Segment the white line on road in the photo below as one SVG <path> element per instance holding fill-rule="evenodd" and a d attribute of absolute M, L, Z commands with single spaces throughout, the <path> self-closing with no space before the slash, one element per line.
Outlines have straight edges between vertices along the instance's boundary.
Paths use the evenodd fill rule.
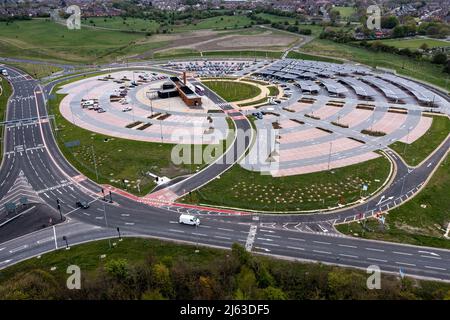
<path fill-rule="evenodd" d="M 414 264 L 407 263 L 401 262 L 395 262 L 397 264 L 402 265 L 413 266 L 417 266 Z"/>
<path fill-rule="evenodd" d="M 136 223 L 132 222 L 126 222 L 125 225 L 133 225 Z"/>
<path fill-rule="evenodd" d="M 352 258 L 358 258 L 358 256 L 351 255 L 345 254 L 339 254 L 340 256 Z"/>
<path fill-rule="evenodd" d="M 372 258 L 367 258 L 367 260 L 375 261 L 380 262 L 387 262 L 387 260 Z"/>
<path fill-rule="evenodd" d="M 36 241 L 37 244 L 39 244 L 43 243 L 48 242 L 54 239 L 54 237 L 49 237 Z"/>
<path fill-rule="evenodd" d="M 313 252 L 325 254 L 331 254 L 331 252 L 317 250 L 313 250 Z"/>
<path fill-rule="evenodd" d="M 421 255 L 421 257 L 433 259 L 441 260 L 442 258 L 441 257 L 429 256 Z"/>
<path fill-rule="evenodd" d="M 306 241 L 304 239 L 296 238 L 288 238 L 289 240 L 300 241 Z"/>
<path fill-rule="evenodd" d="M 28 249 L 28 245 L 22 245 L 22 246 L 12 249 L 8 252 L 13 253 L 26 249 L 27 247 Z"/>
<path fill-rule="evenodd" d="M 312 241 L 315 243 L 329 245 L 332 243 L 327 242 L 317 241 Z"/>
<path fill-rule="evenodd" d="M 261 243 L 264 245 L 278 247 L 281 245 L 270 243 Z"/>
<path fill-rule="evenodd" d="M 174 232 L 184 233 L 184 231 L 180 230 L 173 229 L 169 229 L 169 231 Z"/>
<path fill-rule="evenodd" d="M 338 244 L 338 246 L 343 247 L 353 248 L 357 248 L 357 246 L 349 245 Z"/>
<path fill-rule="evenodd" d="M 6 264 L 10 262 L 11 261 L 13 260 L 8 259 L 10 260 L 7 260 L 0 262 L 0 265 Z"/>
<path fill-rule="evenodd" d="M 225 231 L 234 232 L 234 230 L 225 228 L 216 228 L 219 230 Z"/>
<path fill-rule="evenodd" d="M 439 270 L 445 271 L 447 269 L 443 268 L 430 266 L 425 266 L 425 268 Z"/>
<path fill-rule="evenodd" d="M 53 230 L 55 245 L 55 250 L 59 249 L 58 248 L 57 243 L 56 231 L 56 227 L 54 226 L 53 226 Z"/>
<path fill-rule="evenodd" d="M 381 249 L 369 248 L 364 248 L 367 250 L 380 252 L 384 252 L 385 251 Z"/>
<path fill-rule="evenodd" d="M 206 234 L 198 233 L 192 233 L 192 235 L 204 236 L 208 236 Z"/>
<path fill-rule="evenodd" d="M 298 247 L 287 246 L 287 248 L 291 249 L 304 251 L 306 249 Z"/>
<path fill-rule="evenodd" d="M 413 254 L 409 253 L 401 252 L 393 251 L 392 253 L 396 254 L 403 255 L 411 256 Z"/>
<path fill-rule="evenodd" d="M 231 240 L 232 239 L 228 237 L 218 236 L 214 236 L 214 238 L 223 239 L 227 240 Z"/>

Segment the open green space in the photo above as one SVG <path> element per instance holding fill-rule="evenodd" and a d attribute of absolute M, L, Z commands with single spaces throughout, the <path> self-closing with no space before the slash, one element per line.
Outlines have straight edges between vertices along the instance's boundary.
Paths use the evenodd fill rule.
<path fill-rule="evenodd" d="M 190 57 L 198 57 L 200 56 L 200 52 L 198 50 L 186 48 L 179 48 L 175 49 L 171 49 L 157 52 L 154 53 L 153 58 L 158 59 L 164 59 L 162 58 L 169 59 L 179 58 Z"/>
<path fill-rule="evenodd" d="M 296 19 L 292 17 L 289 17 L 281 16 L 273 14 L 265 13 L 260 13 L 256 14 L 256 16 L 261 18 L 266 19 L 271 21 L 271 23 L 283 23 L 287 22 L 290 24 L 294 24 L 296 21 Z"/>
<path fill-rule="evenodd" d="M 0 76 L 0 88 L 1 86 L 0 95 L 0 122 L 4 121 L 6 118 L 7 102 L 12 93 L 12 87 L 8 81 L 3 77 Z M 4 129 L 5 131 L 4 126 L 1 126 L 0 133 L 0 164 L 3 156 L 3 151 Z"/>
<path fill-rule="evenodd" d="M 224 80 L 208 80 L 203 82 L 203 84 L 216 93 L 228 102 L 240 101 L 253 98 L 261 94 L 261 90 L 259 87 L 252 85 L 248 83 L 236 82 Z"/>
<path fill-rule="evenodd" d="M 279 92 L 279 90 L 277 86 L 268 86 L 269 92 L 269 96 L 278 96 Z"/>
<path fill-rule="evenodd" d="M 414 50 L 419 49 L 425 43 L 429 48 L 440 47 L 450 47 L 450 42 L 436 39 L 422 38 L 414 38 L 412 39 L 392 39 L 378 40 L 374 40 L 384 43 L 382 44 L 393 46 L 399 48 L 406 48 Z"/>
<path fill-rule="evenodd" d="M 150 32 L 155 33 L 159 27 L 159 23 L 153 20 L 147 19 L 128 17 L 91 17 L 82 19 L 82 26 L 104 28 L 118 30 L 130 31 L 139 32 Z"/>
<path fill-rule="evenodd" d="M 406 278 L 402 279 L 392 275 L 382 274 L 382 286 L 380 290 L 367 290 L 367 273 L 363 270 L 347 269 L 315 263 L 304 263 L 281 260 L 260 256 L 253 256 L 237 243 L 232 246 L 231 251 L 201 247 L 197 253 L 195 246 L 147 239 L 127 238 L 122 241 L 112 240 L 113 245 L 111 250 L 107 240 L 73 246 L 68 250 L 60 250 L 21 262 L 3 270 L 0 274 L 0 300 L 27 299 L 94 300 L 135 300 L 174 299 L 178 300 L 269 299 L 321 300 L 326 299 L 450 299 L 450 284 Z M 69 265 L 78 265 L 82 273 L 81 290 L 68 290 L 66 284 L 68 275 L 66 271 Z"/>
<path fill-rule="evenodd" d="M 447 156 L 424 189 L 412 199 L 399 207 L 390 211 L 386 216 L 385 222 L 384 226 L 377 221 L 372 219 L 368 221 L 364 229 L 364 224 L 354 223 L 344 225 L 340 225 L 336 228 L 341 232 L 358 237 L 419 245 L 444 248 L 450 249 L 450 239 L 445 239 L 444 234 L 450 220 L 450 197 L 448 196 L 450 188 L 450 156 Z"/>
<path fill-rule="evenodd" d="M 243 28 L 251 25 L 252 20 L 245 15 L 234 15 L 232 16 L 224 15 L 222 16 L 213 17 L 200 20 L 193 20 L 192 23 L 179 25 L 180 26 L 174 25 L 176 26 L 171 27 L 174 32 L 182 32 L 188 30 L 200 30 L 204 29 L 221 30 L 226 30 Z"/>
<path fill-rule="evenodd" d="M 408 144 L 398 141 L 389 146 L 398 153 L 406 162 L 409 166 L 415 166 L 419 164 L 431 154 L 444 140 L 450 132 L 450 120 L 448 117 L 440 116 L 434 116 L 430 129 L 421 137 L 412 143 Z"/>
<path fill-rule="evenodd" d="M 8 62 L 8 65 L 10 65 L 19 69 L 27 73 L 36 79 L 40 79 L 46 77 L 47 77 L 55 73 L 63 70 L 63 69 L 52 65 L 46 64 L 36 64 L 19 62 Z"/>
<path fill-rule="evenodd" d="M 279 177 L 275 178 L 270 175 L 263 175 L 259 172 L 248 171 L 237 165 L 204 187 L 183 198 L 182 201 L 190 203 L 222 206 L 246 209 L 268 211 L 299 211 L 329 208 L 350 203 L 360 199 L 362 186 L 365 182 L 368 186 L 367 194 L 375 192 L 386 180 L 390 171 L 390 162 L 384 156 L 361 163 L 328 171 L 293 176 Z"/>
<path fill-rule="evenodd" d="M 79 127 L 66 120 L 59 111 L 59 104 L 66 95 L 56 94 L 54 99 L 49 101 L 49 114 L 55 114 L 57 129 L 55 135 L 58 145 L 67 160 L 73 164 L 79 171 L 91 179 L 99 183 L 108 184 L 121 188 L 140 196 L 147 194 L 155 185 L 153 178 L 146 173 L 150 172 L 161 176 L 174 177 L 196 172 L 222 153 L 232 141 L 232 135 L 217 145 L 213 145 L 212 158 L 204 160 L 203 164 L 190 164 L 174 165 L 171 160 L 171 154 L 174 144 L 137 141 L 117 138 L 92 132 Z M 80 141 L 79 146 L 69 147 L 65 144 L 72 141 Z M 193 160 L 195 150 L 193 145 L 185 148 L 191 150 L 191 155 Z M 81 76 L 69 81 L 73 82 L 84 76 Z M 202 151 L 207 147 L 205 145 L 200 147 Z M 52 92 L 56 93 L 61 85 Z M 228 121 L 231 128 L 232 121 Z"/>
<path fill-rule="evenodd" d="M 426 61 L 421 61 L 399 55 L 382 52 L 373 52 L 361 47 L 345 44 L 337 43 L 329 40 L 321 39 L 315 39 L 302 47 L 302 51 L 309 54 L 327 56 L 334 58 L 340 58 L 350 60 L 368 65 L 374 67 L 378 66 L 395 70 L 400 74 L 418 79 L 435 85 L 450 91 L 450 81 L 446 81 L 450 76 L 442 71 L 442 66 L 436 65 Z"/>
<path fill-rule="evenodd" d="M 343 19 L 349 18 L 352 14 L 356 13 L 357 8 L 355 7 L 344 6 L 344 7 L 335 6 L 332 10 L 335 10 L 339 12 L 340 13 L 340 17 Z"/>
<path fill-rule="evenodd" d="M 298 59 L 306 60 L 319 61 L 341 64 L 344 62 L 341 60 L 335 59 L 333 58 L 315 55 L 308 54 L 300 52 L 294 51 L 290 51 L 287 56 L 287 58 Z"/>
<path fill-rule="evenodd" d="M 24 58 L 39 60 L 48 60 L 75 63 L 86 63 L 110 61 L 125 55 L 141 53 L 150 49 L 160 47 L 164 43 L 156 42 L 149 42 L 149 38 L 141 33 L 136 33 L 88 28 L 82 28 L 79 30 L 69 30 L 67 27 L 45 19 L 34 19 L 32 20 L 8 22 L 0 22 L 0 55 L 5 57 Z"/>

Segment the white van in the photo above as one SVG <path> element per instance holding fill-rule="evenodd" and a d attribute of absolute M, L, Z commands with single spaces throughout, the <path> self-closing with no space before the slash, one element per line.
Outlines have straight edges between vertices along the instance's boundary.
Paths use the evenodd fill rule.
<path fill-rule="evenodd" d="M 2 69 L 2 71 L 1 72 L 3 76 L 8 76 L 8 73 L 6 69 Z"/>
<path fill-rule="evenodd" d="M 179 222 L 180 224 L 195 225 L 197 226 L 200 225 L 200 220 L 196 217 L 192 215 L 182 214 L 179 218 Z"/>

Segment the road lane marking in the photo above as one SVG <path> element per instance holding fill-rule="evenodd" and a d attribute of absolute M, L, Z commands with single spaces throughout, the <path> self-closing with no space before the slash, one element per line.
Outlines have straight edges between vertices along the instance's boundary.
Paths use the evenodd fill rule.
<path fill-rule="evenodd" d="M 281 238 L 281 236 L 273 235 L 264 235 L 267 237 L 277 238 Z"/>
<path fill-rule="evenodd" d="M 421 255 L 421 257 L 433 259 L 441 260 L 443 258 L 434 256 L 429 256 Z"/>
<path fill-rule="evenodd" d="M 206 234 L 198 233 L 194 233 L 193 231 L 192 235 L 204 236 L 208 236 Z"/>
<path fill-rule="evenodd" d="M 300 241 L 306 241 L 304 239 L 296 238 L 288 238 L 289 240 Z"/>
<path fill-rule="evenodd" d="M 27 247 L 28 249 L 28 245 L 22 245 L 22 246 L 12 249 L 8 252 L 13 253 L 26 249 Z"/>
<path fill-rule="evenodd" d="M 169 229 L 169 231 L 174 232 L 184 233 L 184 231 L 180 230 L 173 229 Z"/>
<path fill-rule="evenodd" d="M 0 262 L 0 265 L 6 264 L 10 262 L 11 261 L 13 260 L 10 259 L 8 260 L 7 260 Z"/>
<path fill-rule="evenodd" d="M 218 236 L 214 236 L 214 238 L 223 239 L 227 240 L 231 240 L 232 239 L 228 237 Z"/>
<path fill-rule="evenodd" d="M 367 260 L 375 261 L 380 262 L 385 262 L 386 264 L 387 260 L 386 260 L 374 258 L 367 258 Z"/>
<path fill-rule="evenodd" d="M 397 264 L 402 265 L 413 266 L 417 266 L 415 264 L 400 262 L 394 262 Z"/>
<path fill-rule="evenodd" d="M 313 252 L 325 254 L 331 254 L 331 252 L 317 250 L 313 250 Z"/>
<path fill-rule="evenodd" d="M 338 246 L 343 247 L 353 248 L 357 248 L 357 246 L 349 245 L 338 244 Z"/>
<path fill-rule="evenodd" d="M 121 216 L 125 217 L 129 217 L 131 215 L 129 214 L 121 214 Z M 177 223 L 179 222 L 174 222 Z M 172 224 L 172 221 L 171 222 Z"/>
<path fill-rule="evenodd" d="M 367 250 L 380 252 L 384 252 L 384 250 L 383 249 L 369 248 L 364 248 Z"/>
<path fill-rule="evenodd" d="M 269 242 L 274 240 L 270 239 L 264 238 L 259 238 L 259 237 L 256 239 L 264 241 L 269 241 Z"/>
<path fill-rule="evenodd" d="M 430 266 L 425 266 L 425 268 L 437 270 L 445 271 L 447 269 L 443 268 Z"/>
<path fill-rule="evenodd" d="M 39 244 L 51 241 L 55 238 L 53 237 L 49 237 L 36 241 L 37 244 Z"/>
<path fill-rule="evenodd" d="M 287 248 L 291 249 L 304 251 L 306 249 L 298 247 L 287 246 Z"/>
<path fill-rule="evenodd" d="M 216 228 L 219 230 L 225 231 L 234 232 L 234 230 L 225 228 Z"/>
<path fill-rule="evenodd" d="M 329 245 L 332 243 L 327 242 L 317 241 L 312 241 L 315 243 Z"/>
<path fill-rule="evenodd" d="M 424 251 L 419 250 L 418 253 L 428 254 L 431 255 L 435 256 L 439 256 L 440 255 L 434 252 Z"/>
<path fill-rule="evenodd" d="M 345 254 L 339 254 L 340 256 L 352 258 L 358 258 L 358 256 L 351 255 Z"/>
<path fill-rule="evenodd" d="M 251 225 L 249 230 L 245 246 L 246 249 L 249 253 L 252 249 L 253 243 L 254 243 L 257 231 L 257 226 L 255 225 Z"/>
<path fill-rule="evenodd" d="M 392 253 L 396 254 L 403 255 L 411 256 L 413 254 L 409 253 L 401 252 L 393 251 Z"/>
<path fill-rule="evenodd" d="M 136 223 L 132 222 L 125 222 L 125 225 L 133 225 Z"/>
<path fill-rule="evenodd" d="M 0 248 L 0 251 L 4 250 L 6 248 L 4 247 L 2 248 Z"/>
<path fill-rule="evenodd" d="M 270 243 L 261 243 L 264 245 L 278 247 L 281 245 Z"/>

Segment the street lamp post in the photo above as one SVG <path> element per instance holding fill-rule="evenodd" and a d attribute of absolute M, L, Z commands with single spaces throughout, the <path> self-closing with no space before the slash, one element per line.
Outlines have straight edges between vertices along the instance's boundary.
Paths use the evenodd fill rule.
<path fill-rule="evenodd" d="M 59 199 L 57 199 L 57 207 L 60 214 L 60 218 L 62 222 L 63 221 L 63 217 L 62 215 L 60 203 Z"/>
<path fill-rule="evenodd" d="M 68 250 L 69 249 L 68 240 L 66 236 L 63 236 L 62 240 L 63 239 L 65 241 L 66 245 L 66 250 Z"/>

